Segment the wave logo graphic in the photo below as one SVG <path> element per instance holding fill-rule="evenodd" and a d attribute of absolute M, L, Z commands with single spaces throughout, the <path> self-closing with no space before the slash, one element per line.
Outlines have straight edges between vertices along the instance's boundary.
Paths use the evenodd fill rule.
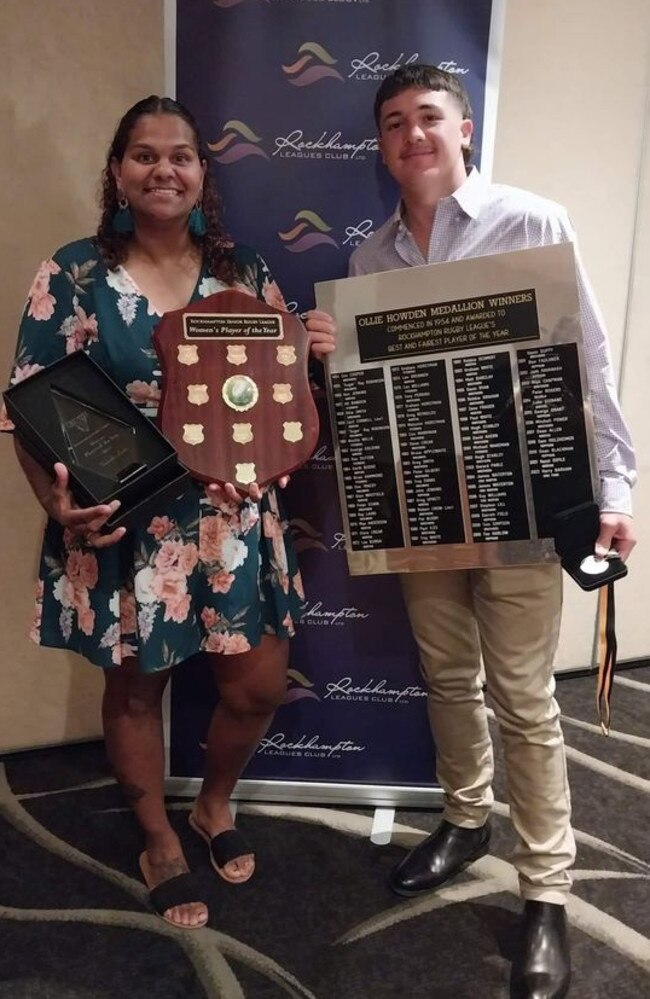
<path fill-rule="evenodd" d="M 289 523 L 295 550 L 298 553 L 310 549 L 319 549 L 327 552 L 327 546 L 320 540 L 323 534 L 306 520 L 301 518 L 292 518 Z"/>
<path fill-rule="evenodd" d="M 294 668 L 288 668 L 288 673 L 289 685 L 283 703 L 286 704 L 305 699 L 321 700 L 316 693 L 312 690 L 314 683 L 307 678 L 304 674 Z"/>
<path fill-rule="evenodd" d="M 300 210 L 294 217 L 295 226 L 285 232 L 279 230 L 278 235 L 285 244 L 285 248 L 291 253 L 302 253 L 320 245 L 331 245 L 338 249 L 338 245 L 334 239 L 326 233 L 331 232 L 331 227 L 316 213 L 310 210 Z"/>
<path fill-rule="evenodd" d="M 333 68 L 337 62 L 324 47 L 315 42 L 304 42 L 298 50 L 298 59 L 290 65 L 282 65 L 283 70 L 292 85 L 302 87 L 310 85 L 326 78 L 336 79 L 344 83 L 344 79 L 338 71 Z"/>
<path fill-rule="evenodd" d="M 261 140 L 244 122 L 237 120 L 229 120 L 222 129 L 223 137 L 214 143 L 208 143 L 208 147 L 215 156 L 218 163 L 226 165 L 234 163 L 248 156 L 257 156 L 268 159 L 267 155 L 258 144 Z"/>

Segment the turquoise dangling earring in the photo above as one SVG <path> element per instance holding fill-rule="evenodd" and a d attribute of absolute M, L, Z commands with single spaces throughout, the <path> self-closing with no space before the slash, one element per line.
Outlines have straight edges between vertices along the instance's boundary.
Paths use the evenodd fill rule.
<path fill-rule="evenodd" d="M 123 234 L 131 234 L 134 230 L 134 219 L 127 199 L 122 195 L 118 200 L 118 210 L 114 215 L 111 221 L 111 226 L 114 231 Z"/>
<path fill-rule="evenodd" d="M 189 230 L 192 235 L 199 237 L 205 236 L 207 229 L 206 217 L 201 206 L 201 202 L 199 200 L 189 215 Z"/>

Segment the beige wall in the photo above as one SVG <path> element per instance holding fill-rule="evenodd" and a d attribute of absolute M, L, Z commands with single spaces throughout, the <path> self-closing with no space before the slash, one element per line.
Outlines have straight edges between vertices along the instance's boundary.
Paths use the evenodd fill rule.
<path fill-rule="evenodd" d="M 622 376 L 622 401 L 639 453 L 641 480 L 634 493 L 635 516 L 640 548 L 630 566 L 630 577 L 617 586 L 619 659 L 650 656 L 650 627 L 640 607 L 650 607 L 650 494 L 647 418 L 641 409 L 650 379 L 650 360 L 647 329 L 640 299 L 641 282 L 650 278 L 650 254 L 647 235 L 650 212 L 649 155 L 645 162 L 645 234 L 641 224 L 638 250 L 631 273 L 648 82 L 650 23 L 650 3 L 640 0 L 546 0 L 541 4 L 524 0 L 507 0 L 494 173 L 494 179 L 530 188 L 566 204 L 577 230 L 582 254 L 608 326 L 615 365 Z M 565 610 L 557 665 L 559 669 L 591 665 L 593 650 L 596 596 L 584 594 L 565 576 Z M 628 301 L 632 279 L 637 291 L 628 317 Z"/>
<path fill-rule="evenodd" d="M 644 146 L 634 254 L 631 276 L 627 342 L 623 360 L 621 392 L 624 407 L 630 423 L 638 457 L 639 483 L 635 491 L 635 519 L 638 525 L 639 543 L 638 557 L 631 562 L 629 578 L 619 587 L 618 606 L 618 628 L 623 656 L 650 656 L 650 621 L 648 613 L 650 606 L 650 428 L 649 407 L 650 371 L 650 319 L 646 297 L 650 286 L 650 93 L 647 93 Z"/>
<path fill-rule="evenodd" d="M 62 244 L 94 230 L 98 181 L 110 136 L 122 113 L 139 98 L 163 90 L 163 0 L 2 0 L 0 7 L 0 65 L 3 71 L 0 98 L 0 267 L 2 274 L 0 371 L 8 371 L 15 346 L 17 323 L 26 293 L 39 262 Z M 40 538 L 42 518 L 13 457 L 10 439 L 0 441 L 0 505 L 5 513 L 2 570 L 0 577 L 0 750 L 96 736 L 100 730 L 99 699 L 102 675 L 71 654 L 40 650 L 26 638 Z"/>
<path fill-rule="evenodd" d="M 650 151 L 645 165 L 645 193 L 634 264 L 626 349 L 623 345 L 630 279 L 647 68 L 650 4 L 643 0 L 565 0 L 507 0 L 494 179 L 532 188 L 567 204 L 580 235 L 582 251 L 610 329 L 615 358 L 624 360 L 623 399 L 639 448 L 645 477 L 636 493 L 638 530 L 647 554 L 650 549 L 650 437 L 642 407 L 650 380 L 650 343 L 646 331 L 642 292 L 650 274 Z M 157 0 L 2 0 L 0 7 L 0 63 L 4 75 L 1 101 L 0 194 L 3 223 L 0 250 L 4 289 L 0 312 L 3 331 L 0 370 L 7 370 L 14 350 L 17 317 L 37 263 L 57 246 L 93 229 L 97 183 L 107 142 L 119 114 L 139 97 L 163 90 L 163 1 Z M 0 448 L 0 500 L 6 516 L 3 571 L 1 576 L 0 681 L 0 749 L 84 738 L 99 733 L 99 673 L 72 656 L 34 648 L 26 638 L 41 519 L 5 440 Z M 650 655 L 647 609 L 650 604 L 650 573 L 637 558 L 629 580 L 618 588 L 621 657 Z M 584 666 L 591 662 L 595 601 L 568 582 L 559 667 Z"/>

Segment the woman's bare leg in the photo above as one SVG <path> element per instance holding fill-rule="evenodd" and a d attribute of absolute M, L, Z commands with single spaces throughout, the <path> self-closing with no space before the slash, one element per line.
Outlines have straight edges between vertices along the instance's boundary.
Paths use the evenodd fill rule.
<path fill-rule="evenodd" d="M 105 689 L 102 708 L 104 732 L 108 756 L 117 780 L 134 812 L 145 837 L 147 879 L 153 887 L 188 870 L 179 840 L 169 822 L 165 808 L 163 787 L 164 761 L 162 718 L 162 695 L 169 677 L 169 671 L 152 674 L 139 674 L 136 659 L 128 659 L 121 666 L 105 670 Z M 185 927 L 205 924 L 208 915 L 206 905 L 197 902 L 171 908 L 165 912 L 165 917 Z"/>
<path fill-rule="evenodd" d="M 213 668 L 220 699 L 212 717 L 208 733 L 205 775 L 201 791 L 194 806 L 194 816 L 197 823 L 211 837 L 234 826 L 229 808 L 229 800 L 235 784 L 271 723 L 276 709 L 284 700 L 287 684 L 288 640 L 266 634 L 259 645 L 247 652 L 235 655 L 212 655 Z M 250 877 L 254 868 L 254 858 L 249 854 L 228 862 L 223 870 L 231 880 L 244 881 Z"/>

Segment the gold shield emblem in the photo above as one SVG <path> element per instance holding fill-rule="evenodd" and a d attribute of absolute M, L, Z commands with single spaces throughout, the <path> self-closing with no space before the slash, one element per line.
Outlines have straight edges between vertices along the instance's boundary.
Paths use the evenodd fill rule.
<path fill-rule="evenodd" d="M 182 344 L 177 346 L 177 358 L 180 363 L 189 366 L 198 363 L 199 359 L 198 352 L 198 345 L 194 344 Z"/>
<path fill-rule="evenodd" d="M 280 403 L 287 403 L 293 400 L 293 396 L 290 383 L 273 383 L 273 401 Z"/>
<path fill-rule="evenodd" d="M 240 374 L 231 376 L 223 383 L 222 390 L 222 396 L 226 404 L 231 408 L 237 411 L 246 411 L 252 408 L 258 400 L 259 396 L 259 391 L 257 386 L 253 379 L 246 375 Z"/>
<path fill-rule="evenodd" d="M 247 349 L 245 344 L 227 344 L 227 362 L 236 365 L 247 363 L 247 355 L 246 351 Z"/>
<path fill-rule="evenodd" d="M 292 345 L 280 345 L 276 347 L 277 355 L 277 362 L 283 365 L 289 366 L 297 362 L 297 358 L 295 352 L 295 347 Z"/>
<path fill-rule="evenodd" d="M 183 441 L 192 445 L 197 445 L 204 442 L 204 428 L 202 424 L 183 424 Z"/>
<path fill-rule="evenodd" d="M 209 402 L 208 386 L 204 384 L 187 385 L 187 392 L 188 402 L 195 405 L 201 405 Z"/>
<path fill-rule="evenodd" d="M 252 463 L 236 463 L 236 482 L 247 485 L 255 481 L 256 475 L 255 464 L 251 462 Z"/>
<path fill-rule="evenodd" d="M 251 442 L 253 439 L 252 424 L 248 423 L 235 423 L 231 426 L 233 431 L 232 436 L 234 441 L 241 444 L 245 444 Z"/>
<path fill-rule="evenodd" d="M 295 421 L 293 422 L 284 422 L 283 425 L 284 431 L 283 435 L 284 439 L 290 442 L 296 442 L 303 439 L 302 422 Z"/>

